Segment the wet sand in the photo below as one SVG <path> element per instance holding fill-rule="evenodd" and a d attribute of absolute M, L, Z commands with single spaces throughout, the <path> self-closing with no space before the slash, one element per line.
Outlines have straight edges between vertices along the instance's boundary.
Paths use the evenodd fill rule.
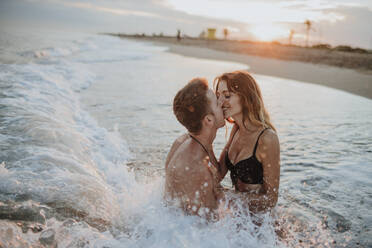
<path fill-rule="evenodd" d="M 176 45 L 171 44 L 168 51 L 186 56 L 210 59 L 229 61 L 237 62 L 247 64 L 250 72 L 260 74 L 296 80 L 306 82 L 318 84 L 341 90 L 372 99 L 372 74 L 360 72 L 350 69 L 340 68 L 332 66 L 322 65 L 293 61 L 286 61 L 275 59 L 265 58 L 257 56 L 243 55 L 227 52 L 223 52 L 205 48 Z"/>
<path fill-rule="evenodd" d="M 178 42 L 174 39 L 164 39 L 148 37 L 142 38 L 137 36 L 135 39 L 152 42 L 155 44 L 169 47 L 169 52 L 175 53 L 180 55 L 207 59 L 229 61 L 247 64 L 250 72 L 265 75 L 295 80 L 317 84 L 345 91 L 357 95 L 372 99 L 372 71 L 365 68 L 359 70 L 328 65 L 321 63 L 294 61 L 252 55 L 227 51 L 217 50 L 211 46 L 206 47 L 205 43 L 190 40 Z M 354 54 L 350 54 L 350 56 L 359 56 Z M 349 59 L 345 56 L 345 60 Z M 132 37 L 124 37 L 127 38 L 134 38 Z"/>

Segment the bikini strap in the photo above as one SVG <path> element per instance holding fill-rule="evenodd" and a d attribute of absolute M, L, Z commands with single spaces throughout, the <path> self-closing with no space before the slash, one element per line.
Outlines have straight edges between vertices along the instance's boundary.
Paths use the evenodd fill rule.
<path fill-rule="evenodd" d="M 265 130 L 270 129 L 268 128 L 264 128 L 266 129 L 262 130 L 258 136 L 256 143 L 254 148 L 253 155 L 256 156 L 256 152 L 258 144 L 259 139 L 262 134 L 263 134 Z"/>

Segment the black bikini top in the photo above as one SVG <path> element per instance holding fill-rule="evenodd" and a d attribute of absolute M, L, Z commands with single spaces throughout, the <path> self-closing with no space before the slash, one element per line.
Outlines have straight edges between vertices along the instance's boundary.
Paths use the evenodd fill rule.
<path fill-rule="evenodd" d="M 244 183 L 249 184 L 263 184 L 263 168 L 261 163 L 257 160 L 256 156 L 256 152 L 258 144 L 259 139 L 263 132 L 269 128 L 266 128 L 260 133 L 255 144 L 252 156 L 246 159 L 240 161 L 233 165 L 230 160 L 227 151 L 225 158 L 225 162 L 227 167 L 230 171 L 230 175 L 233 185 L 236 185 L 238 179 Z"/>

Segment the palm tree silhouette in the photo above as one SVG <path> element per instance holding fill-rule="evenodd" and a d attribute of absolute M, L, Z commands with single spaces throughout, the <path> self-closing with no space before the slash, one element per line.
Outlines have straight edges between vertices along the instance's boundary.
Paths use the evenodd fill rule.
<path fill-rule="evenodd" d="M 289 35 L 289 45 L 292 45 L 292 41 L 295 31 L 292 29 L 291 28 Z"/>
<path fill-rule="evenodd" d="M 224 28 L 223 30 L 224 36 L 225 41 L 226 40 L 229 34 L 229 30 L 226 28 Z"/>
<path fill-rule="evenodd" d="M 310 30 L 314 30 L 316 29 L 312 28 L 313 23 L 309 20 L 307 19 L 304 23 L 306 26 L 306 47 L 308 47 L 309 43 L 309 34 Z"/>

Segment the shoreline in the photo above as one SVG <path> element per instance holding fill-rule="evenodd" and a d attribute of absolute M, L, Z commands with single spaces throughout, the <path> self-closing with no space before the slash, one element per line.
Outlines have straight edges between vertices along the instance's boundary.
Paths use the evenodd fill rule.
<path fill-rule="evenodd" d="M 178 54 L 184 56 L 204 59 L 219 60 L 246 64 L 249 72 L 294 80 L 321 85 L 340 90 L 367 98 L 372 100 L 372 71 L 359 71 L 352 69 L 321 64 L 317 64 L 306 62 L 279 59 L 246 54 L 240 54 L 229 51 L 224 51 L 212 49 L 199 44 L 194 44 L 178 42 L 174 39 L 163 39 L 148 37 L 143 38 L 139 37 L 118 37 L 133 39 L 141 41 L 150 42 L 156 45 L 164 46 L 168 47 L 168 52 Z"/>

